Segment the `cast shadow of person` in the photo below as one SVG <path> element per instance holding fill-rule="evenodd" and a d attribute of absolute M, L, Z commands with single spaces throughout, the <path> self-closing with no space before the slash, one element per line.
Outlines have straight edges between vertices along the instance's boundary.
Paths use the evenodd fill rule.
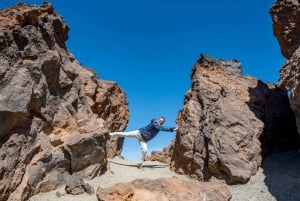
<path fill-rule="evenodd" d="M 162 165 L 154 164 L 144 164 L 141 166 L 139 166 L 135 164 L 129 164 L 123 163 L 112 161 L 109 162 L 112 163 L 119 165 L 131 167 L 147 168 L 153 169 L 156 168 L 163 168 L 170 167 L 166 164 L 167 165 L 160 164 Z"/>

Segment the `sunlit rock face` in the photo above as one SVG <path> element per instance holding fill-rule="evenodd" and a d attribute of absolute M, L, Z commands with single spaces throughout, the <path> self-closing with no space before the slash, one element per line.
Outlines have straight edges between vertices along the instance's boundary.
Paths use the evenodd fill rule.
<path fill-rule="evenodd" d="M 52 190 L 65 183 L 71 175 L 79 179 L 96 176 L 106 166 L 107 158 L 116 155 L 120 150 L 121 141 L 115 141 L 108 143 L 108 132 L 112 130 L 124 130 L 129 118 L 128 106 L 124 91 L 114 82 L 99 80 L 96 74 L 91 69 L 85 68 L 68 52 L 65 42 L 68 38 L 69 28 L 60 15 L 55 12 L 51 4 L 45 3 L 40 6 L 34 6 L 19 4 L 8 9 L 0 9 L 0 117 L 1 121 L 0 130 L 0 201 L 13 200 L 21 201 L 36 193 Z"/>
<path fill-rule="evenodd" d="M 162 178 L 153 180 L 147 178 L 143 179 L 138 179 L 128 183 L 119 183 L 111 187 L 107 188 L 97 188 L 97 196 L 98 200 L 105 201 L 112 201 L 110 200 L 119 201 L 140 201 L 144 200 L 159 201 L 171 201 L 180 200 L 188 201 L 203 200 L 226 201 L 230 201 L 231 195 L 229 189 L 225 184 L 219 181 L 203 182 L 192 181 L 182 180 L 174 178 Z"/>
<path fill-rule="evenodd" d="M 250 177 L 255 174 L 262 161 L 262 154 L 266 155 L 272 152 L 298 148 L 298 138 L 295 125 L 295 120 L 293 112 L 290 108 L 288 98 L 286 92 L 278 88 L 273 84 L 267 84 L 249 76 L 242 76 L 241 71 L 241 64 L 236 60 L 224 61 L 226 60 L 217 60 L 207 56 L 201 55 L 201 57 L 194 66 L 191 73 L 191 78 L 192 82 L 191 87 L 185 96 L 184 105 L 178 115 L 177 120 L 179 129 L 171 149 L 171 168 L 177 172 L 193 176 L 201 180 L 207 180 L 213 176 L 224 180 L 228 183 L 243 183 L 249 180 Z"/>

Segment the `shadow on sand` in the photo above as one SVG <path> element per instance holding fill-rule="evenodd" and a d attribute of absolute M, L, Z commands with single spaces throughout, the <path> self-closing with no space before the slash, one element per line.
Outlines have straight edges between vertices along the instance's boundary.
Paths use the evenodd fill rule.
<path fill-rule="evenodd" d="M 167 165 L 163 165 L 159 164 L 161 165 L 149 164 L 144 164 L 139 168 L 165 168 L 170 166 Z M 110 161 L 110 163 L 113 163 L 119 165 L 131 167 L 139 167 L 135 164 L 131 164 L 121 163 L 113 161 Z"/>
<path fill-rule="evenodd" d="M 291 151 L 289 152 L 279 153 L 273 154 L 267 157 L 263 162 L 262 166 L 265 177 L 265 183 L 268 187 L 270 193 L 275 197 L 276 197 L 277 201 L 295 201 L 300 200 L 300 153 L 297 151 Z"/>
<path fill-rule="evenodd" d="M 264 182 L 268 187 L 269 192 L 275 197 L 277 201 L 295 201 L 300 200 L 300 154 L 297 150 L 299 149 L 299 135 L 297 131 L 294 111 L 291 110 L 288 97 L 287 92 L 277 87 L 272 87 L 258 80 L 257 86 L 254 88 L 249 88 L 248 90 L 250 98 L 249 102 L 247 103 L 250 109 L 255 115 L 259 119 L 265 124 L 260 139 L 263 159 L 262 167 L 265 178 Z"/>

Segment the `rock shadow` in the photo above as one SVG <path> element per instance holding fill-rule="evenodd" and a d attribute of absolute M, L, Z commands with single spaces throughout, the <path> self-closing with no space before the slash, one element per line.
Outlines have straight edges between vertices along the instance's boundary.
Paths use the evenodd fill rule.
<path fill-rule="evenodd" d="M 299 135 L 297 131 L 295 115 L 293 111 L 290 106 L 288 94 L 287 92 L 277 87 L 273 84 L 268 84 L 258 81 L 256 88 L 249 88 L 248 90 L 250 99 L 248 103 L 247 103 L 250 109 L 255 115 L 259 119 L 264 123 L 264 127 L 261 135 L 259 139 L 261 143 L 262 154 L 263 158 L 267 157 L 268 155 L 273 153 L 294 150 L 298 150 L 300 145 L 299 140 Z"/>
<path fill-rule="evenodd" d="M 250 98 L 249 102 L 247 103 L 250 109 L 255 115 L 259 119 L 265 124 L 261 135 L 259 139 L 261 143 L 261 147 L 263 160 L 262 165 L 263 171 L 265 175 L 265 183 L 268 187 L 271 194 L 279 201 L 300 200 L 300 154 L 297 150 L 299 149 L 299 135 L 297 131 L 295 115 L 290 106 L 288 93 L 285 91 L 272 84 L 268 84 L 258 81 L 256 88 L 249 88 L 248 90 Z"/>
<path fill-rule="evenodd" d="M 268 187 L 270 193 L 275 197 L 277 201 L 293 201 L 300 200 L 300 153 L 297 151 L 289 151 L 291 152 L 277 153 L 273 154 L 264 159 L 262 166 L 265 177 L 265 183 Z"/>

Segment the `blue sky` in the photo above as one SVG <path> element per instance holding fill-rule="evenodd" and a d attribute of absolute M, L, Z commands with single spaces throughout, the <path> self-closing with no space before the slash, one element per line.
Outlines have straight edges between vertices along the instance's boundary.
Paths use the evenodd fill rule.
<path fill-rule="evenodd" d="M 70 28 L 69 37 L 67 44 L 69 50 L 83 66 L 95 69 L 100 79 L 111 80 L 118 82 L 125 92 L 128 100 L 131 117 L 126 131 L 137 129 L 147 124 L 153 117 L 166 116 L 166 126 L 175 126 L 175 121 L 178 112 L 183 106 L 184 95 L 189 88 L 191 83 L 189 75 L 193 65 L 202 53 L 214 57 L 228 60 L 235 58 L 241 62 L 243 67 L 243 74 L 255 77 L 263 81 L 276 83 L 279 76 L 279 69 L 285 60 L 281 55 L 279 45 L 273 34 L 271 17 L 268 12 L 270 7 L 276 1 L 270 0 L 254 0 L 250 1 L 222 0 L 208 1 L 204 0 L 97 0 L 84 1 L 50 0 L 56 10 L 64 19 Z M 153 150 L 160 150 L 169 144 L 174 137 L 174 133 L 161 132 L 157 137 L 148 143 L 149 153 Z M 126 138 L 122 154 L 128 160 L 138 160 L 140 156 L 140 149 L 136 140 Z M 6 8 L 18 2 L 17 0 L 0 0 L 0 8 Z M 40 5 L 43 1 L 36 0 L 23 0 L 23 2 Z"/>

